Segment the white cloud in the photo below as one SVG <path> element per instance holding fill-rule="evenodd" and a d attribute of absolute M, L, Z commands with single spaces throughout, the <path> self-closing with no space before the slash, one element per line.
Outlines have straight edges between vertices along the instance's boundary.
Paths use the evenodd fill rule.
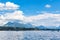
<path fill-rule="evenodd" d="M 5 6 L 7 10 L 8 9 L 14 9 L 12 10 L 18 9 L 19 6 L 15 4 L 10 2 L 6 2 Z"/>
<path fill-rule="evenodd" d="M 51 8 L 51 5 L 47 4 L 44 6 L 47 8 Z"/>
<path fill-rule="evenodd" d="M 7 13 L 3 15 L 0 16 L 0 26 L 2 24 L 3 25 L 10 21 L 11 20 L 24 20 L 24 16 L 22 11 L 17 11 L 19 10 L 15 11 L 12 13 Z"/>
<path fill-rule="evenodd" d="M 8 2 L 4 3 L 0 3 L 0 10 L 15 10 L 19 8 L 19 6 L 18 5 L 11 2 Z"/>
<path fill-rule="evenodd" d="M 19 10 L 15 11 L 12 13 L 7 13 L 4 15 L 6 19 L 14 19 L 23 20 L 23 16 L 24 18 L 23 13 L 22 11 L 17 11 Z"/>
<path fill-rule="evenodd" d="M 7 23 L 9 22 L 6 20 L 0 20 L 0 26 L 2 26 Z"/>
<path fill-rule="evenodd" d="M 32 16 L 27 19 L 31 20 L 30 24 L 31 22 L 32 24 L 37 26 L 41 25 L 46 26 L 59 26 L 60 24 L 60 14 L 47 13 L 42 13 L 44 14 L 40 14 L 36 16 Z"/>
<path fill-rule="evenodd" d="M 0 7 L 4 7 L 4 3 L 0 3 Z"/>

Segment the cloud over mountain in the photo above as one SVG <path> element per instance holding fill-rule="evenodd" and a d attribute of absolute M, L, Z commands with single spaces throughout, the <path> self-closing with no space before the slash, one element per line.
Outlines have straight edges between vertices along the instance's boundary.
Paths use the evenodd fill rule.
<path fill-rule="evenodd" d="M 37 26 L 41 25 L 46 26 L 59 26 L 60 24 L 60 14 L 55 13 L 57 14 L 50 13 L 46 13 L 48 12 L 42 14 L 31 16 L 28 17 L 24 15 L 23 11 L 19 10 L 21 9 L 17 10 L 19 7 L 19 5 L 9 2 L 4 3 L 6 4 L 2 3 L 0 3 L 0 10 L 14 10 L 14 11 L 10 13 L 11 12 L 7 12 L 3 14 L 0 14 L 0 25 L 2 26 L 12 20 L 22 20 L 24 24 L 25 23 L 31 23 L 33 25 Z"/>
<path fill-rule="evenodd" d="M 4 3 L 0 3 L 0 11 L 2 10 L 4 14 L 1 14 L 1 11 L 0 14 L 0 25 L 4 25 L 5 24 L 11 20 L 15 19 L 16 20 L 23 20 L 24 15 L 23 17 L 23 11 L 17 10 L 19 7 L 18 5 L 10 2 L 6 2 L 4 5 Z M 4 12 L 4 10 L 8 11 L 9 9 L 9 11 L 13 10 L 13 12 L 9 13 L 11 12 Z"/>

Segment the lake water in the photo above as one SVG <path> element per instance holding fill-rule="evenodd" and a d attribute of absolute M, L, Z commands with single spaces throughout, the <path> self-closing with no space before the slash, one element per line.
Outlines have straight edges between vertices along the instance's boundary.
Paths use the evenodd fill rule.
<path fill-rule="evenodd" d="M 60 40 L 60 30 L 59 32 L 57 31 L 0 31 L 0 40 Z"/>

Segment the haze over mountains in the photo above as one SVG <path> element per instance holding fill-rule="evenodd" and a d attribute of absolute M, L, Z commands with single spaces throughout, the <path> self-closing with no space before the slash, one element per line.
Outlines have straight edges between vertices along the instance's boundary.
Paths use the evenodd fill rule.
<path fill-rule="evenodd" d="M 25 28 L 32 28 L 43 29 L 60 29 L 60 26 L 56 27 L 56 26 L 47 27 L 42 25 L 36 26 L 32 25 L 31 23 L 27 23 L 23 24 L 22 21 L 20 24 L 19 20 L 14 20 L 16 21 L 11 21 L 4 25 L 6 27 L 14 27 Z"/>

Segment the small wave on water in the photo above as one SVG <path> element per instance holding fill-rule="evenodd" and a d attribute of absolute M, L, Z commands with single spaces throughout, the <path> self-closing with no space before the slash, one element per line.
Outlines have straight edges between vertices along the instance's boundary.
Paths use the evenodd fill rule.
<path fill-rule="evenodd" d="M 60 30 L 59 32 L 57 31 L 0 31 L 0 40 L 60 40 Z"/>

